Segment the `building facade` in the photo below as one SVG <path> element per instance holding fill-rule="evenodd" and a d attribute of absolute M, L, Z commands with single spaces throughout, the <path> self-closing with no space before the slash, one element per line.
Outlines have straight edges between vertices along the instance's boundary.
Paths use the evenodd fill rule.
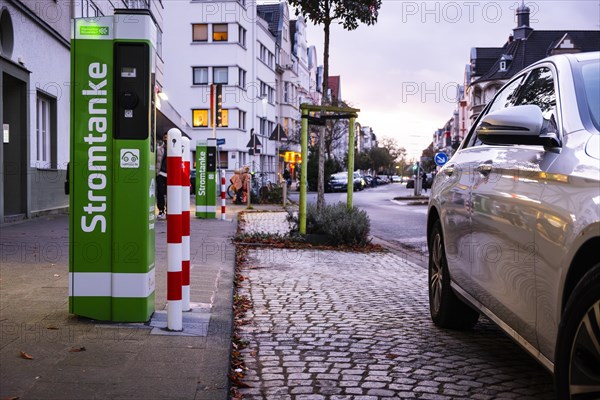
<path fill-rule="evenodd" d="M 451 155 L 466 135 L 481 112 L 502 86 L 522 69 L 546 57 L 557 54 L 596 51 L 600 50 L 600 30 L 583 31 L 575 30 L 562 30 L 550 31 L 533 29 L 530 25 L 530 10 L 523 2 L 516 11 L 517 26 L 513 30 L 506 43 L 501 47 L 482 47 L 472 48 L 470 54 L 470 61 L 465 70 L 464 77 L 464 85 L 458 89 L 457 104 L 452 116 L 442 129 L 437 130 L 434 134 L 434 151 L 442 150 Z"/>
<path fill-rule="evenodd" d="M 286 137 L 296 136 L 300 125 L 299 103 L 307 91 L 308 59 L 304 20 L 290 20 L 287 2 L 259 6 L 255 1 L 239 0 L 225 0 L 210 2 L 165 2 L 165 30 L 169 32 L 164 41 L 166 81 L 166 89 L 170 102 L 186 122 L 185 131 L 195 141 L 204 141 L 212 137 L 226 139 L 219 152 L 219 165 L 230 175 L 240 167 L 250 165 L 254 171 L 266 172 L 272 181 L 281 170 L 279 151 Z M 211 85 L 222 84 L 222 119 L 215 124 L 210 105 Z M 257 153 L 249 147 L 252 135 L 257 135 Z"/>
<path fill-rule="evenodd" d="M 160 28 L 162 6 L 159 1 L 139 0 L 130 1 L 112 0 L 45 1 L 33 0 L 0 0 L 0 118 L 3 130 L 3 144 L 0 148 L 0 224 L 68 208 L 68 199 L 64 187 L 70 151 L 70 55 L 71 19 L 77 17 L 92 17 L 112 14 L 115 8 L 151 8 Z M 161 64 L 159 59 L 157 82 L 162 81 Z"/>
<path fill-rule="evenodd" d="M 486 105 L 495 95 L 500 88 L 522 69 L 546 57 L 558 54 L 596 51 L 600 50 L 600 30 L 581 31 L 577 30 L 535 30 L 530 25 L 530 9 L 523 3 L 516 11 L 517 24 L 504 46 L 497 48 L 475 48 L 471 49 L 470 72 L 470 77 L 466 87 L 466 96 L 469 119 L 471 125 Z"/>

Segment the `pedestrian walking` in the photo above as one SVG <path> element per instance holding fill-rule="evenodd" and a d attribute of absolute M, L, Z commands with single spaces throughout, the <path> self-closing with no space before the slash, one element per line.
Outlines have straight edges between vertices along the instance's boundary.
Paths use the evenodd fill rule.
<path fill-rule="evenodd" d="M 167 152 L 166 148 L 167 144 L 167 131 L 163 135 L 162 144 L 157 147 L 156 160 L 156 165 L 155 169 L 156 173 L 156 193 L 157 205 L 159 212 L 157 219 L 166 219 L 165 211 L 167 190 Z"/>
<path fill-rule="evenodd" d="M 286 168 L 283 173 L 283 178 L 285 181 L 288 189 L 289 188 L 290 188 L 292 182 L 291 180 L 291 176 L 290 171 Z"/>

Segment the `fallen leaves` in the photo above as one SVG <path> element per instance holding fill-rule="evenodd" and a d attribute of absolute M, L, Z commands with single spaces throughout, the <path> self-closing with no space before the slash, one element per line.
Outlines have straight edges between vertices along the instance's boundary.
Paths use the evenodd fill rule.
<path fill-rule="evenodd" d="M 27 353 L 23 351 L 20 352 L 20 357 L 27 360 L 33 360 L 34 358 L 30 355 Z"/>
<path fill-rule="evenodd" d="M 231 365 L 229 376 L 231 385 L 230 396 L 231 400 L 239 400 L 243 399 L 243 394 L 239 392 L 239 388 L 251 388 L 248 384 L 243 381 L 247 368 L 244 362 L 244 356 L 241 351 L 246 348 L 249 343 L 241 338 L 238 331 L 241 326 L 250 324 L 253 321 L 245 318 L 247 311 L 251 310 L 253 306 L 251 299 L 247 296 L 238 294 L 237 291 L 248 278 L 240 273 L 239 269 L 247 260 L 246 258 L 247 250 L 237 245 L 236 252 L 236 269 L 234 278 L 234 282 L 236 290 L 233 300 L 234 326 L 234 332 L 232 336 Z"/>
<path fill-rule="evenodd" d="M 86 351 L 86 348 L 82 346 L 83 347 L 75 347 L 70 349 L 69 352 L 79 352 Z"/>

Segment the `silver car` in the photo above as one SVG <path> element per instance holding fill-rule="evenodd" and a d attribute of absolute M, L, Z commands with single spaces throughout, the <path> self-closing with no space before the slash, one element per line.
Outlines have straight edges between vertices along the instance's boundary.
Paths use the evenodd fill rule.
<path fill-rule="evenodd" d="M 600 399 L 600 52 L 553 56 L 537 62 L 519 73 L 501 89 L 481 113 L 459 149 L 435 177 L 429 204 L 427 232 L 429 251 L 429 297 L 431 318 L 436 325 L 444 328 L 467 329 L 473 326 L 481 313 L 487 316 L 554 374 L 558 399 Z"/>

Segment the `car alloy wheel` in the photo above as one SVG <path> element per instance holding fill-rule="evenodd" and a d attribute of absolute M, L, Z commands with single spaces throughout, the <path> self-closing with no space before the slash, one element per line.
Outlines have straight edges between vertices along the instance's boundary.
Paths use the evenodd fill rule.
<path fill-rule="evenodd" d="M 431 254 L 431 267 L 429 281 L 429 288 L 431 295 L 431 306 L 435 314 L 439 313 L 441 303 L 442 283 L 444 279 L 443 273 L 442 262 L 443 252 L 441 234 L 436 234 L 433 239 L 433 242 L 430 250 Z"/>
<path fill-rule="evenodd" d="M 571 397 L 576 399 L 578 394 L 585 394 L 589 396 L 590 391 L 595 398 L 600 398 L 600 299 L 591 307 L 582 319 L 577 329 L 574 342 L 571 350 L 570 361 L 570 373 L 569 382 Z"/>
<path fill-rule="evenodd" d="M 556 358 L 556 378 L 557 390 L 559 398 L 577 400 L 600 399 L 600 265 L 597 265 L 585 275 L 581 279 L 573 291 L 563 314 L 557 343 Z"/>

